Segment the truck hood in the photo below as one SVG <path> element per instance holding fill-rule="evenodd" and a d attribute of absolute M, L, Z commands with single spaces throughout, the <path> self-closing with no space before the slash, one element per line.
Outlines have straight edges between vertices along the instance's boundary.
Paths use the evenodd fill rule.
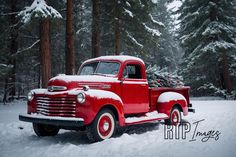
<path fill-rule="evenodd" d="M 92 86 L 96 85 L 107 84 L 111 83 L 118 82 L 118 78 L 102 76 L 94 75 L 59 75 L 55 77 L 54 77 L 49 80 L 48 86 L 63 86 L 67 87 L 67 90 L 75 88 L 83 87 L 85 85 Z"/>

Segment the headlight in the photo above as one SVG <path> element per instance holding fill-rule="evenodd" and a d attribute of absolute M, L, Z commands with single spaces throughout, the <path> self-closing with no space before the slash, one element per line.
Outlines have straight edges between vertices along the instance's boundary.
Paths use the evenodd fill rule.
<path fill-rule="evenodd" d="M 34 93 L 31 91 L 30 91 L 27 96 L 28 101 L 31 101 L 33 98 L 34 97 Z"/>
<path fill-rule="evenodd" d="M 77 96 L 77 101 L 82 104 L 83 103 L 85 102 L 85 94 L 83 93 L 79 93 Z"/>

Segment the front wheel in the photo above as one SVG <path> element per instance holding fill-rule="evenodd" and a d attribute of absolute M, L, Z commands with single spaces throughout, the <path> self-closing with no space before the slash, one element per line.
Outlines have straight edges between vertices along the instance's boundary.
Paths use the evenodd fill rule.
<path fill-rule="evenodd" d="M 59 130 L 59 128 L 55 126 L 42 124 L 34 123 L 33 122 L 33 127 L 34 131 L 36 134 L 36 135 L 40 137 L 41 136 L 54 136 L 58 134 Z"/>
<path fill-rule="evenodd" d="M 170 117 L 170 118 L 165 120 L 165 124 L 168 125 L 173 125 L 178 126 L 176 125 L 180 124 L 182 119 L 181 118 L 181 113 L 179 109 L 180 108 L 174 107 L 171 112 Z"/>
<path fill-rule="evenodd" d="M 101 140 L 107 139 L 113 136 L 115 132 L 116 128 L 116 122 L 115 117 L 112 111 L 107 109 L 103 109 L 105 110 L 101 110 L 97 115 L 94 120 L 90 125 L 86 127 L 86 132 L 89 139 L 92 142 L 103 141 Z"/>

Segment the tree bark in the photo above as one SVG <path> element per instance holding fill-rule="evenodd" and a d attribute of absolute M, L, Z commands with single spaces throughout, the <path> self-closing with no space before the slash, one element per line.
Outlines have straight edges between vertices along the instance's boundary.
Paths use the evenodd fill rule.
<path fill-rule="evenodd" d="M 230 77 L 229 65 L 228 56 L 227 56 L 225 51 L 224 50 L 220 50 L 222 51 L 222 61 L 220 65 L 221 65 L 220 69 L 222 69 L 222 86 L 225 90 L 226 89 L 228 94 L 232 94 L 231 93 L 233 89 L 232 83 Z M 209 13 L 209 17 L 211 21 L 215 21 L 217 18 L 217 11 L 215 7 L 212 7 L 210 12 Z M 215 38 L 211 38 L 211 40 L 219 40 L 219 36 L 217 36 L 219 35 L 215 36 Z M 214 2 L 217 2 L 217 0 L 214 0 Z"/>
<path fill-rule="evenodd" d="M 49 19 L 42 19 L 40 25 L 40 54 L 41 60 L 40 58 L 41 64 L 41 68 L 42 84 L 42 88 L 46 88 L 49 80 L 51 77 L 51 62 L 50 45 L 50 23 Z"/>
<path fill-rule="evenodd" d="M 67 0 L 67 9 L 66 18 L 67 16 L 66 23 L 66 56 L 66 66 L 65 64 L 66 70 L 66 74 L 69 75 L 75 74 L 75 57 L 74 44 L 74 40 L 73 23 L 73 0 Z"/>
<path fill-rule="evenodd" d="M 120 21 L 121 20 L 117 19 L 115 21 L 115 55 L 119 55 L 121 51 L 121 38 L 120 25 Z"/>
<path fill-rule="evenodd" d="M 115 39 L 115 55 L 119 55 L 121 51 L 121 35 L 120 22 L 121 24 L 120 15 L 120 11 L 118 2 L 115 1 L 114 5 L 115 5 L 114 9 L 115 15 L 114 27 Z"/>
<path fill-rule="evenodd" d="M 228 95 L 229 93 L 230 95 L 233 90 L 232 81 L 231 83 L 229 68 L 229 63 L 228 58 L 225 52 L 223 52 L 222 57 L 222 68 L 224 86 L 227 91 Z"/>
<path fill-rule="evenodd" d="M 99 54 L 100 46 L 100 23 L 99 25 L 100 17 L 100 0 L 92 0 L 93 5 L 92 14 L 92 57 L 95 58 L 93 57 L 97 57 L 101 54 Z"/>

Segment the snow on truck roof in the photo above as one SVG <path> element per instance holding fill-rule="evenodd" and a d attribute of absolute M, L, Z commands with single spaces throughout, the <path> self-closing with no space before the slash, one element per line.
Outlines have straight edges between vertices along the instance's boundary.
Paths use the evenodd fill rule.
<path fill-rule="evenodd" d="M 85 63 L 88 62 L 100 60 L 117 60 L 121 62 L 124 62 L 128 60 L 132 60 L 139 61 L 143 63 L 144 63 L 143 60 L 137 57 L 125 55 L 112 55 L 108 56 L 103 56 L 95 58 L 90 59 L 86 61 L 85 62 Z"/>

